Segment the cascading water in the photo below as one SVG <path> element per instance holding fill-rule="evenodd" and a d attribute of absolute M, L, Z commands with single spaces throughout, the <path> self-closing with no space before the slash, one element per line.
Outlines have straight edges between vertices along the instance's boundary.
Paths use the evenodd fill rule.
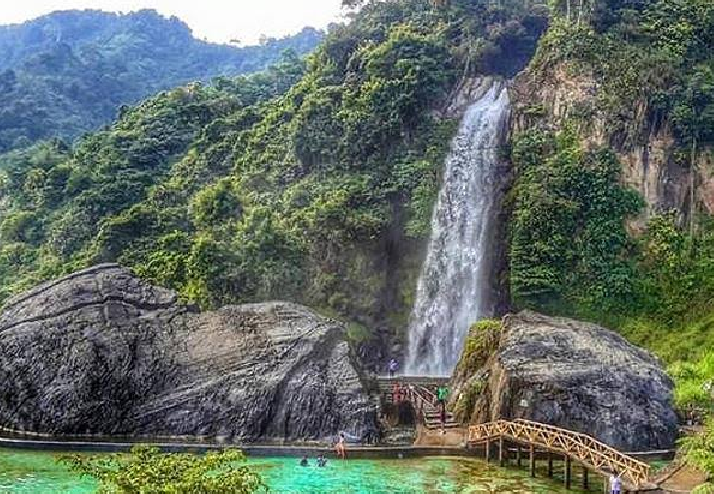
<path fill-rule="evenodd" d="M 494 84 L 483 97 L 467 109 L 447 159 L 443 183 L 432 218 L 432 231 L 427 255 L 418 284 L 416 301 L 410 318 L 409 331 L 409 347 L 405 372 L 412 375 L 447 376 L 451 374 L 460 356 L 470 325 L 488 314 L 488 255 L 489 242 L 492 238 L 493 216 L 496 192 L 497 150 L 508 112 L 509 104 L 507 90 L 500 84 Z"/>

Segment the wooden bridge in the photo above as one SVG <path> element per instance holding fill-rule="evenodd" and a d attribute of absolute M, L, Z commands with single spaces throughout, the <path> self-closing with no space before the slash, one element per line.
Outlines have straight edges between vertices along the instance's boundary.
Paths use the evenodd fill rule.
<path fill-rule="evenodd" d="M 469 430 L 468 443 L 470 447 L 479 444 L 485 444 L 486 458 L 490 461 L 492 441 L 498 441 L 498 461 L 504 466 L 507 459 L 508 451 L 504 446 L 504 440 L 517 445 L 516 456 L 519 467 L 521 462 L 521 446 L 526 445 L 529 450 L 531 476 L 535 476 L 536 454 L 539 450 L 548 454 L 548 476 L 553 477 L 553 455 L 562 455 L 565 464 L 564 468 L 566 489 L 571 487 L 571 461 L 575 460 L 583 465 L 583 488 L 589 488 L 588 469 L 598 472 L 607 479 L 612 473 L 619 473 L 623 482 L 624 492 L 650 490 L 650 466 L 619 451 L 587 435 L 552 426 L 524 420 L 500 421 L 471 426 Z"/>

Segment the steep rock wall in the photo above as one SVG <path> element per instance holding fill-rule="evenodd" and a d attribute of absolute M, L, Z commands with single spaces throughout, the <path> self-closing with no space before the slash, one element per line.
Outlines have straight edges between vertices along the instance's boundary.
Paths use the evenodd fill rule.
<path fill-rule="evenodd" d="M 630 109 L 623 109 L 622 114 L 614 118 L 619 121 L 613 126 L 613 116 L 599 110 L 599 99 L 603 85 L 593 77 L 581 75 L 573 75 L 562 65 L 543 74 L 538 74 L 529 69 L 519 75 L 512 86 L 513 113 L 512 132 L 519 133 L 537 124 L 553 130 L 559 130 L 569 118 L 577 116 L 581 123 L 579 130 L 583 143 L 590 148 L 609 146 L 614 150 L 623 166 L 623 182 L 639 192 L 645 200 L 646 206 L 641 217 L 629 225 L 635 231 L 640 230 L 651 215 L 664 211 L 677 210 L 682 222 L 689 216 L 690 204 L 690 166 L 677 155 L 680 151 L 669 123 L 658 118 L 644 102 L 635 102 Z M 714 214 L 714 170 L 709 150 L 704 150 L 700 155 L 697 165 L 696 189 L 698 208 L 710 214 Z"/>
<path fill-rule="evenodd" d="M 116 265 L 100 265 L 44 285 L 8 301 L 0 317 L 0 353 L 4 358 L 0 371 L 0 426 L 9 429 L 59 435 L 95 434 L 100 435 L 203 436 L 239 441 L 322 440 L 344 431 L 359 436 L 375 429 L 375 419 L 369 396 L 362 383 L 360 371 L 351 358 L 343 324 L 319 316 L 301 306 L 282 302 L 226 307 L 214 312 L 199 313 L 177 302 L 175 292 L 147 284 Z"/>

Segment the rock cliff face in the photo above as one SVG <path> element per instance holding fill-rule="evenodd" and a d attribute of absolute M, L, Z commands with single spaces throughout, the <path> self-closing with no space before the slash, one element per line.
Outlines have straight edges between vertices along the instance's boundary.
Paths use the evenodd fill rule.
<path fill-rule="evenodd" d="M 588 113 L 588 126 L 580 129 L 581 136 L 586 146 L 597 147 L 608 145 L 615 151 L 623 165 L 623 182 L 639 192 L 645 200 L 646 207 L 641 218 L 630 225 L 635 231 L 640 230 L 652 214 L 664 211 L 677 210 L 682 221 L 689 215 L 690 167 L 677 156 L 678 150 L 672 130 L 668 122 L 653 119 L 651 111 L 644 102 L 634 103 L 632 108 L 624 109 L 620 119 L 626 129 L 611 126 L 611 118 L 598 110 L 598 97 L 603 85 L 592 77 L 570 75 L 564 66 L 542 75 L 537 75 L 527 70 L 517 77 L 512 86 L 513 114 L 513 132 L 523 131 L 535 123 L 533 112 L 552 129 L 559 129 L 571 117 L 577 114 Z M 696 189 L 698 209 L 714 215 L 714 169 L 708 152 L 702 152 L 697 166 Z"/>
<path fill-rule="evenodd" d="M 318 440 L 328 438 L 343 430 L 358 436 L 372 430 L 376 424 L 373 409 L 343 336 L 345 328 L 338 322 L 320 317 L 303 307 L 285 302 L 227 307 L 215 312 L 200 313 L 178 303 L 174 292 L 149 285 L 117 265 L 100 265 L 41 286 L 8 302 L 0 316 L 0 425 L 6 428 L 52 434 L 195 436 L 217 437 L 238 441 L 289 440 Z"/>
<path fill-rule="evenodd" d="M 625 451 L 642 451 L 673 447 L 677 431 L 677 420 L 671 403 L 673 384 L 654 357 L 645 351 L 630 344 L 617 334 L 595 325 L 562 318 L 552 318 L 526 311 L 516 315 L 509 315 L 504 318 L 494 351 L 483 367 L 468 375 L 457 375 L 453 384 L 456 397 L 468 385 L 480 380 L 481 393 L 472 403 L 471 423 L 480 423 L 503 418 L 524 418 L 589 434 L 610 445 Z"/>

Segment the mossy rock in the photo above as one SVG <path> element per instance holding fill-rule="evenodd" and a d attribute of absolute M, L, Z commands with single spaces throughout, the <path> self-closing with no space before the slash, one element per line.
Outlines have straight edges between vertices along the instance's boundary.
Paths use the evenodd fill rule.
<path fill-rule="evenodd" d="M 472 374 L 485 365 L 490 355 L 496 348 L 500 334 L 501 328 L 501 321 L 488 319 L 475 323 L 471 328 L 465 344 L 463 353 L 457 367 L 457 375 Z"/>

